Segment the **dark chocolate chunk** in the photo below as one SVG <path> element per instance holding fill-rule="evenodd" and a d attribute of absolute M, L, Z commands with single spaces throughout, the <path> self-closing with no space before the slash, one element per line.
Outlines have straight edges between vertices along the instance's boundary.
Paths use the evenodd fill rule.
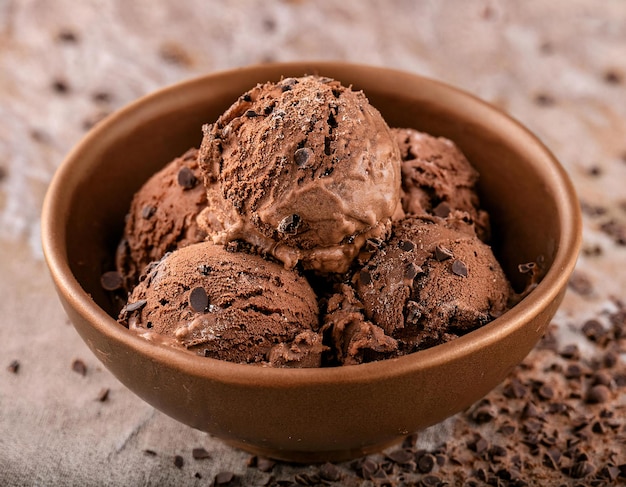
<path fill-rule="evenodd" d="M 419 457 L 417 461 L 417 467 L 421 473 L 430 473 L 433 469 L 436 463 L 436 460 L 435 456 L 429 453 L 427 453 Z"/>
<path fill-rule="evenodd" d="M 208 308 L 209 304 L 209 298 L 205 289 L 201 286 L 193 288 L 190 292 L 188 300 L 190 306 L 195 312 L 202 313 L 206 312 Z"/>
<path fill-rule="evenodd" d="M 415 245 L 412 241 L 408 240 L 401 240 L 398 245 L 401 250 L 406 251 L 412 251 L 415 247 Z"/>
<path fill-rule="evenodd" d="M 417 275 L 422 273 L 424 272 L 422 268 L 413 263 L 409 263 L 407 266 L 405 273 L 405 278 L 409 280 L 413 280 Z"/>
<path fill-rule="evenodd" d="M 235 475 L 233 472 L 227 471 L 222 471 L 215 475 L 214 481 L 215 485 L 225 485 L 231 482 L 235 479 Z"/>
<path fill-rule="evenodd" d="M 433 209 L 433 214 L 436 216 L 441 218 L 445 218 L 450 214 L 451 210 L 452 210 L 450 206 L 447 202 L 444 201 L 440 203 Z"/>
<path fill-rule="evenodd" d="M 292 214 L 282 219 L 278 226 L 278 231 L 285 234 L 289 235 L 293 235 L 297 234 L 299 228 L 301 223 L 301 217 L 297 214 Z"/>
<path fill-rule="evenodd" d="M 570 477 L 579 479 L 584 478 L 588 476 L 595 471 L 594 467 L 590 462 L 586 461 L 579 461 L 572 466 L 569 470 Z"/>
<path fill-rule="evenodd" d="M 125 306 L 125 310 L 127 313 L 131 313 L 140 309 L 144 307 L 147 303 L 147 302 L 144 298 L 133 303 L 129 303 Z"/>
<path fill-rule="evenodd" d="M 313 156 L 313 151 L 308 148 L 304 147 L 296 150 L 294 154 L 294 162 L 298 167 L 302 168 L 306 167 Z"/>
<path fill-rule="evenodd" d="M 7 368 L 8 371 L 14 374 L 17 374 L 19 370 L 20 366 L 20 362 L 16 359 L 14 361 L 13 359 Z"/>
<path fill-rule="evenodd" d="M 182 468 L 184 464 L 184 460 L 182 456 L 178 455 L 175 455 L 174 458 L 174 465 L 178 468 Z"/>
<path fill-rule="evenodd" d="M 455 260 L 452 264 L 451 268 L 453 273 L 459 276 L 463 277 L 467 277 L 468 275 L 468 270 L 466 266 L 463 262 L 459 260 Z"/>
<path fill-rule="evenodd" d="M 206 459 L 211 458 L 211 457 L 210 453 L 204 448 L 202 447 L 192 448 L 192 457 L 197 460 L 202 459 Z"/>
<path fill-rule="evenodd" d="M 72 364 L 72 370 L 77 373 L 78 373 L 83 376 L 85 376 L 87 372 L 87 367 L 85 363 L 80 359 L 75 359 Z"/>
<path fill-rule="evenodd" d="M 193 189 L 197 185 L 198 181 L 192 170 L 184 165 L 179 171 L 177 177 L 177 181 L 179 185 L 184 189 Z"/>
<path fill-rule="evenodd" d="M 122 277 L 119 272 L 115 271 L 108 271 L 101 275 L 100 281 L 102 288 L 107 291 L 114 291 L 119 289 L 123 286 L 123 281 Z"/>
<path fill-rule="evenodd" d="M 335 465 L 328 462 L 320 466 L 319 470 L 319 474 L 322 479 L 333 482 L 336 482 L 340 480 L 342 476 L 341 470 Z"/>
<path fill-rule="evenodd" d="M 435 248 L 434 254 L 437 261 L 441 262 L 449 259 L 453 257 L 453 253 L 448 249 L 442 246 L 438 245 Z"/>
<path fill-rule="evenodd" d="M 590 388 L 588 391 L 585 399 L 587 403 L 594 404 L 603 403 L 609 400 L 610 396 L 610 391 L 607 386 L 602 384 L 598 384 Z"/>
<path fill-rule="evenodd" d="M 105 402 L 107 401 L 109 396 L 110 390 L 109 388 L 102 388 L 99 392 L 97 396 L 97 400 L 100 402 Z"/>

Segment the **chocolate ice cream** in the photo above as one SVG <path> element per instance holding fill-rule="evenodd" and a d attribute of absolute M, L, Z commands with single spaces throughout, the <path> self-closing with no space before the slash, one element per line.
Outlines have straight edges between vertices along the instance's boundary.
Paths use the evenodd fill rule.
<path fill-rule="evenodd" d="M 445 218 L 452 210 L 461 210 L 467 212 L 474 222 L 478 236 L 486 242 L 489 238 L 490 232 L 488 214 L 479 207 L 479 200 L 476 190 L 478 174 L 463 154 L 451 140 L 441 137 L 437 137 L 409 128 L 390 129 L 400 149 L 402 160 L 402 207 L 406 215 L 420 215 L 429 214 Z"/>
<path fill-rule="evenodd" d="M 171 162 L 150 178 L 134 196 L 126 221 L 122 240 L 119 244 L 116 259 L 117 269 L 124 281 L 126 289 L 131 290 L 137 283 L 146 266 L 152 262 L 158 260 L 167 252 L 206 239 L 206 233 L 196 224 L 196 217 L 206 205 L 206 194 L 197 160 L 197 149 L 191 149 Z"/>
<path fill-rule="evenodd" d="M 210 210 L 205 211 L 207 224 L 214 242 L 223 244 L 236 239 L 242 239 L 280 260 L 290 269 L 300 261 L 304 268 L 325 272 L 345 272 L 367 238 L 387 238 L 390 227 L 390 220 L 400 198 L 400 155 L 389 128 L 378 111 L 371 106 L 363 93 L 343 86 L 335 80 L 312 76 L 259 85 L 243 95 L 213 124 L 205 126 L 199 160 L 205 172 Z"/>
<path fill-rule="evenodd" d="M 355 273 L 353 280 L 357 295 L 362 302 L 365 316 L 384 330 L 386 334 L 398 340 L 400 353 L 408 353 L 444 342 L 482 326 L 500 315 L 507 309 L 510 286 L 490 247 L 478 239 L 471 224 L 464 220 L 464 212 L 454 212 L 445 219 L 437 217 L 410 217 L 395 223 L 392 238 L 381 245 L 365 265 Z"/>
<path fill-rule="evenodd" d="M 208 242 L 203 242 L 184 247 L 165 255 L 162 260 L 152 265 L 145 278 L 136 286 L 120 316 L 120 321 L 132 331 L 146 338 L 176 347 L 183 347 L 200 355 L 234 362 L 293 367 L 307 367 L 320 366 L 323 348 L 319 328 L 317 299 L 308 282 L 296 272 L 285 269 L 282 265 L 242 252 L 229 252 L 224 247 Z"/>

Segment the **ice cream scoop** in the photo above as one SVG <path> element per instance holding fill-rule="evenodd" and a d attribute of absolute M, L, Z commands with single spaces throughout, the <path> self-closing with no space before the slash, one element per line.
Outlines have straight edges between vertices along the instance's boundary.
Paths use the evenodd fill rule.
<path fill-rule="evenodd" d="M 445 219 L 437 217 L 409 217 L 394 224 L 393 235 L 389 241 L 382 244 L 365 265 L 355 273 L 354 283 L 357 294 L 363 304 L 365 316 L 398 341 L 400 353 L 408 353 L 442 343 L 488 323 L 506 310 L 510 292 L 510 285 L 490 247 L 477 238 L 472 224 L 464 220 L 466 212 L 454 212 Z"/>
<path fill-rule="evenodd" d="M 409 128 L 393 128 L 391 131 L 400 149 L 402 161 L 402 192 L 401 197 L 402 207 L 406 215 L 433 215 L 445 218 L 451 211 L 460 210 L 467 212 L 475 224 L 477 235 L 486 242 L 490 235 L 490 226 L 488 214 L 481 209 L 476 189 L 479 174 L 470 163 L 454 142 L 443 137 L 437 137 Z"/>
<path fill-rule="evenodd" d="M 214 243 L 243 239 L 280 260 L 290 269 L 300 261 L 304 268 L 325 272 L 345 272 L 363 244 L 370 237 L 384 238 L 389 234 L 390 220 L 400 198 L 400 157 L 397 145 L 385 121 L 361 91 L 354 91 L 329 78 L 307 76 L 258 85 L 240 97 L 214 124 L 205 126 L 199 161 L 205 173 L 209 209 L 205 212 Z"/>
<path fill-rule="evenodd" d="M 177 248 L 201 241 L 206 237 L 206 233 L 196 224 L 196 217 L 206 206 L 206 191 L 203 184 L 202 175 L 197 162 L 197 149 L 190 149 L 183 155 L 175 159 L 151 177 L 134 196 L 126 219 L 123 237 L 118 247 L 116 258 L 117 269 L 124 281 L 126 289 L 130 290 L 138 281 L 146 266 L 152 262 L 160 259 L 164 254 Z"/>
<path fill-rule="evenodd" d="M 173 346 L 186 348 L 200 355 L 234 362 L 295 367 L 320 366 L 323 347 L 318 332 L 318 307 L 316 295 L 306 280 L 296 272 L 285 269 L 282 265 L 242 252 L 232 252 L 210 242 L 202 242 L 181 248 L 164 256 L 158 263 L 153 264 L 143 280 L 135 287 L 120 315 L 120 321 L 132 331 L 148 339 Z"/>

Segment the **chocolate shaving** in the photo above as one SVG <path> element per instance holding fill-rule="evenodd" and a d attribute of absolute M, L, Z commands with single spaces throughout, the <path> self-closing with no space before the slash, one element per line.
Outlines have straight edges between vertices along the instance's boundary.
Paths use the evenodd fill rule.
<path fill-rule="evenodd" d="M 205 290 L 202 286 L 198 286 L 191 290 L 189 295 L 188 302 L 190 306 L 195 312 L 202 313 L 206 312 L 208 308 L 209 304 L 209 298 Z"/>

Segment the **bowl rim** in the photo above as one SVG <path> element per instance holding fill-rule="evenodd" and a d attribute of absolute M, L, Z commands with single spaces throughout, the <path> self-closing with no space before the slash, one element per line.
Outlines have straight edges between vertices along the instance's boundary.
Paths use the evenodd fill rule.
<path fill-rule="evenodd" d="M 553 302 L 564 288 L 575 265 L 582 240 L 582 219 L 575 190 L 565 170 L 546 146 L 528 129 L 509 115 L 477 97 L 454 86 L 414 73 L 383 67 L 342 62 L 308 61 L 304 62 L 272 63 L 222 70 L 178 82 L 145 95 L 111 114 L 91 129 L 69 152 L 56 171 L 47 190 L 42 209 L 41 232 L 44 255 L 57 290 L 72 308 L 102 335 L 115 342 L 123 344 L 141 355 L 192 375 L 230 384 L 256 384 L 274 388 L 283 388 L 342 383 L 359 384 L 412 373 L 420 369 L 428 369 L 449 361 L 452 357 L 469 355 L 496 342 L 523 326 Z M 409 77 L 471 103 L 477 109 L 497 118 L 503 127 L 516 131 L 518 137 L 528 142 L 542 159 L 550 164 L 550 180 L 562 230 L 558 241 L 553 263 L 535 289 L 519 303 L 498 318 L 484 326 L 449 342 L 404 356 L 356 365 L 303 369 L 275 368 L 236 363 L 198 356 L 188 352 L 152 343 L 130 332 L 98 306 L 73 275 L 67 261 L 64 216 L 64 200 L 69 198 L 65 188 L 68 181 L 72 181 L 74 167 L 80 163 L 81 155 L 92 144 L 122 121 L 160 100 L 175 97 L 177 93 L 214 80 L 245 76 L 262 81 L 265 73 L 317 70 L 321 72 L 347 68 L 356 72 L 404 78 Z"/>

